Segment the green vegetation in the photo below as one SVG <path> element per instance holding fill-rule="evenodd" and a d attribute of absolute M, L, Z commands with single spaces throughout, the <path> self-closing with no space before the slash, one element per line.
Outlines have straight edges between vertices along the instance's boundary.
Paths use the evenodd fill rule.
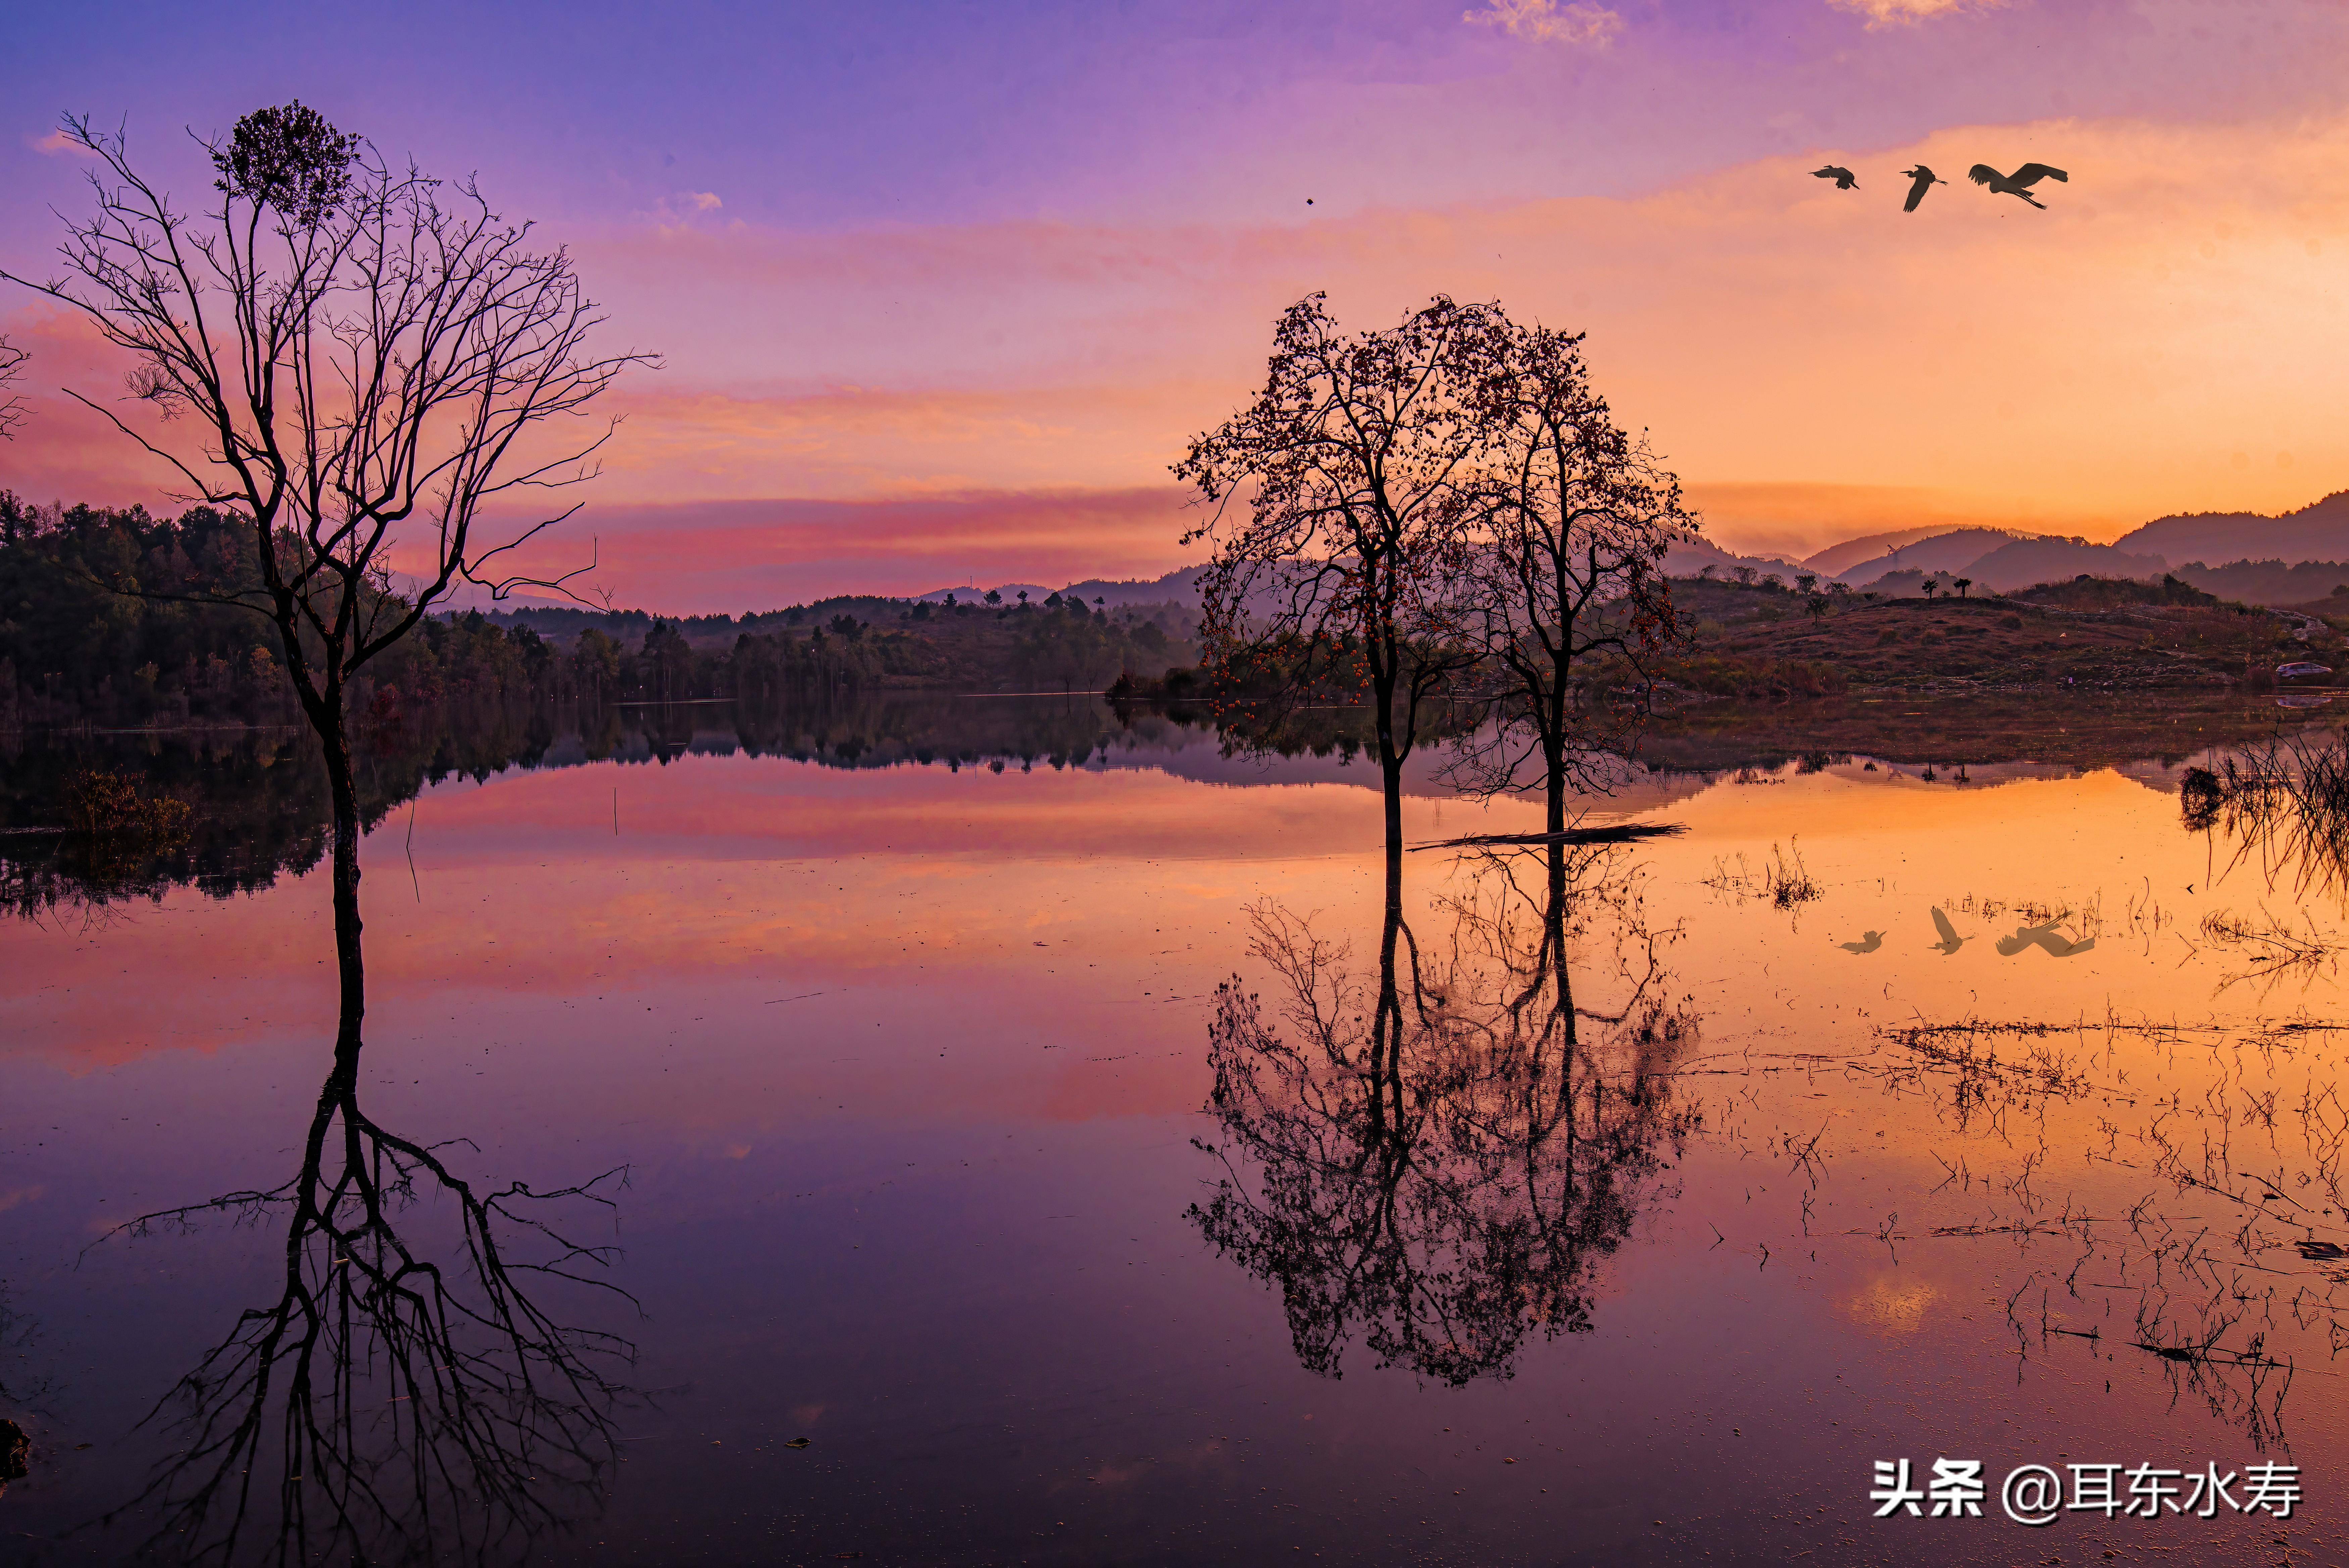
<path fill-rule="evenodd" d="M 111 769 L 89 768 L 78 770 L 67 779 L 65 796 L 68 830 L 84 837 L 170 842 L 184 838 L 191 810 L 186 802 L 171 796 L 147 793 L 135 778 Z"/>

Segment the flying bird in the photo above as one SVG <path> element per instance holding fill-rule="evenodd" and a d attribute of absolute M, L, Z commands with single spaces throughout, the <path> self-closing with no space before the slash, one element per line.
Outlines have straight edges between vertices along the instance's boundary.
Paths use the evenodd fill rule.
<path fill-rule="evenodd" d="M 1833 180 L 1840 191 L 1857 188 L 1856 176 L 1849 169 L 1839 166 L 1829 165 L 1813 171 L 1814 177 Z"/>
<path fill-rule="evenodd" d="M 2042 163 L 2031 162 L 2022 166 L 2011 176 L 2002 174 L 1990 165 L 1978 163 L 1968 171 L 1972 182 L 1987 187 L 1992 192 L 2013 195 L 2044 211 L 2045 206 L 2031 195 L 2028 188 L 2044 177 L 2068 183 L 2067 172 Z"/>
<path fill-rule="evenodd" d="M 1844 950 L 1856 954 L 1864 954 L 1877 951 L 1881 945 L 1884 933 L 1877 931 L 1867 931 L 1862 941 L 1855 943 L 1844 943 L 1839 944 Z"/>
<path fill-rule="evenodd" d="M 1903 174 L 1912 178 L 1913 183 L 1903 207 L 1904 212 L 1914 212 L 1920 203 L 1931 185 L 1949 182 L 1939 179 L 1929 167 L 1920 163 L 1912 169 L 1902 170 Z"/>
<path fill-rule="evenodd" d="M 1933 923 L 1941 940 L 1933 945 L 1945 955 L 1953 955 L 1971 938 L 1960 937 L 1949 918 L 1941 909 L 1934 907 L 1930 912 Z"/>

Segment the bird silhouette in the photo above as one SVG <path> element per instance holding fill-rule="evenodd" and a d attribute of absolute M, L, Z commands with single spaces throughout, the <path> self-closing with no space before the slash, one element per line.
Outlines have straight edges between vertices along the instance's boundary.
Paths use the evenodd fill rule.
<path fill-rule="evenodd" d="M 1970 938 L 1961 937 L 1943 911 L 1935 906 L 1930 912 L 1933 922 L 1941 940 L 1933 945 L 1946 955 L 1953 955 Z"/>
<path fill-rule="evenodd" d="M 1992 166 L 1978 163 L 1970 169 L 1969 177 L 1974 182 L 1989 189 L 1992 192 L 2013 195 L 2044 211 L 2045 206 L 2031 195 L 2028 188 L 2044 177 L 2068 183 L 2067 172 L 2042 163 L 2031 162 L 2022 166 L 2012 175 L 2003 175 Z"/>
<path fill-rule="evenodd" d="M 1867 931 L 1862 941 L 1855 943 L 1845 943 L 1838 944 L 1846 951 L 1856 954 L 1863 954 L 1874 952 L 1881 946 L 1884 933 L 1877 931 Z"/>
<path fill-rule="evenodd" d="M 2013 956 L 2054 932 L 2056 922 L 2051 921 L 2043 924 L 2021 926 L 2012 936 L 2000 939 L 1996 944 L 1998 952 L 2003 956 Z"/>
<path fill-rule="evenodd" d="M 2002 956 L 2013 956 L 2031 945 L 2038 945 L 2054 957 L 2061 958 L 2093 950 L 2096 940 L 2094 936 L 2075 942 L 2063 936 L 2054 930 L 2055 921 L 2044 924 L 2019 927 L 2013 936 L 2000 939 L 1996 945 Z"/>
<path fill-rule="evenodd" d="M 1903 174 L 1912 178 L 1913 183 L 1903 207 L 1904 212 L 1914 212 L 1931 186 L 1938 183 L 1949 183 L 1936 176 L 1930 167 L 1920 163 L 1911 169 L 1902 170 Z"/>
<path fill-rule="evenodd" d="M 1856 175 L 1849 170 L 1841 166 L 1828 165 L 1813 171 L 1814 177 L 1833 180 L 1839 191 L 1857 189 Z"/>

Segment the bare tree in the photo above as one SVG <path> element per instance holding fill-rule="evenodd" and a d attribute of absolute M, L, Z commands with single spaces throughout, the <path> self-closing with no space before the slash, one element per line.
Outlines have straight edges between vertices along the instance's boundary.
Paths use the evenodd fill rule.
<path fill-rule="evenodd" d="M 1423 707 L 1475 657 L 1442 599 L 1450 537 L 1466 516 L 1480 433 L 1451 372 L 1455 346 L 1484 313 L 1439 295 L 1391 330 L 1343 335 L 1318 293 L 1290 306 L 1278 320 L 1265 387 L 1249 407 L 1194 440 L 1173 471 L 1215 510 L 1183 542 L 1209 540 L 1214 552 L 1201 582 L 1203 640 L 1213 660 L 1244 677 L 1273 676 L 1290 694 L 1359 677 L 1370 693 L 1392 870 L 1402 849 L 1401 770 L 1421 733 Z M 1234 500 L 1244 500 L 1245 516 L 1228 516 Z"/>
<path fill-rule="evenodd" d="M 1462 368 L 1486 445 L 1478 477 L 1479 526 L 1455 536 L 1454 592 L 1464 597 L 1498 686 L 1490 724 L 1465 744 L 1456 775 L 1486 793 L 1520 787 L 1526 763 L 1537 760 L 1547 800 L 1546 831 L 1564 831 L 1567 796 L 1589 779 L 1602 747 L 1619 747 L 1647 706 L 1645 680 L 1635 703 L 1586 693 L 1580 680 L 1590 661 L 1608 656 L 1634 676 L 1677 634 L 1678 623 L 1662 563 L 1671 543 L 1692 535 L 1698 521 L 1683 506 L 1678 480 L 1658 463 L 1644 436 L 1635 438 L 1614 423 L 1608 403 L 1592 389 L 1580 352 L 1582 335 L 1512 323 L 1495 308 L 1461 345 Z"/>
<path fill-rule="evenodd" d="M 208 1220 L 286 1226 L 274 1298 L 252 1307 L 149 1414 L 174 1440 L 145 1487 L 116 1513 L 145 1519 L 152 1553 L 187 1562 L 506 1562 L 527 1556 L 533 1541 L 595 1505 L 615 1463 L 614 1414 L 634 1393 L 616 1380 L 636 1359 L 628 1338 L 558 1320 L 559 1305 L 591 1292 L 633 1312 L 636 1298 L 603 1276 L 618 1250 L 571 1239 L 573 1226 L 600 1222 L 628 1175 L 624 1166 L 577 1185 L 541 1192 L 520 1181 L 481 1190 L 450 1169 L 452 1143 L 428 1143 L 390 1133 L 362 1112 L 353 1083 L 330 1074 L 310 1119 L 299 1170 L 285 1183 L 139 1217 L 118 1233 L 197 1229 Z"/>
<path fill-rule="evenodd" d="M 525 583 L 557 587 L 578 573 L 542 580 L 505 573 L 498 559 L 577 509 L 564 507 L 495 531 L 484 509 L 586 480 L 610 425 L 562 433 L 624 369 L 649 356 L 590 350 L 601 316 L 564 250 L 537 248 L 527 225 L 499 216 L 470 180 L 453 185 L 392 164 L 300 103 L 246 115 L 225 139 L 203 142 L 218 178 L 201 212 L 182 211 L 131 165 L 125 137 L 69 117 L 63 134 L 95 158 L 93 216 L 67 221 L 63 274 L 42 282 L 0 273 L 78 312 L 132 361 L 128 390 L 162 416 L 136 428 L 108 402 L 73 394 L 178 474 L 187 499 L 235 509 L 250 521 L 260 588 L 222 600 L 254 608 L 276 625 L 288 675 L 325 753 L 333 812 L 333 893 L 340 979 L 337 1063 L 355 1072 L 365 1005 L 357 895 L 359 814 L 345 707 L 353 675 L 408 634 L 462 580 L 502 596 Z M 410 591 L 395 593 L 389 564 L 395 549 L 425 563 Z"/>
<path fill-rule="evenodd" d="M 1350 965 L 1345 948 L 1269 903 L 1256 910 L 1252 954 L 1271 971 L 1270 1003 L 1236 979 L 1221 987 L 1208 1033 L 1216 1133 L 1197 1143 L 1220 1164 L 1212 1195 L 1187 1212 L 1211 1245 L 1280 1291 L 1297 1354 L 1309 1371 L 1337 1376 L 1346 1346 L 1358 1337 L 1378 1361 L 1455 1384 L 1509 1374 L 1528 1340 L 1588 1329 L 1604 1264 L 1624 1243 L 1695 1122 L 1671 1094 L 1676 1057 L 1693 1038 L 1694 1020 L 1661 1005 L 1670 980 L 1658 954 L 1676 934 L 1648 929 L 1635 888 L 1609 871 L 1605 851 L 1577 851 L 1566 880 L 1574 893 L 1528 894 L 1495 858 L 1454 903 L 1451 937 L 1398 965 L 1389 939 L 1375 978 Z M 1590 936 L 1615 951 L 1597 978 L 1614 1006 L 1577 1003 L 1568 982 L 1568 947 Z M 1392 889 L 1385 914 L 1390 931 L 1402 921 Z"/>
<path fill-rule="evenodd" d="M 23 399 L 12 390 L 21 378 L 23 368 L 29 356 L 26 351 L 15 346 L 4 335 L 0 335 L 0 439 L 12 438 L 21 426 L 24 411 Z"/>

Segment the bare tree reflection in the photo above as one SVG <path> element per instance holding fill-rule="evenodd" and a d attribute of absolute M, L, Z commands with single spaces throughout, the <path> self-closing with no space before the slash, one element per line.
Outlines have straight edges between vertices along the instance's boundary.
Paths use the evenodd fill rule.
<path fill-rule="evenodd" d="M 31 1320 L 11 1308 L 5 1286 L 0 1286 L 0 1495 L 5 1495 L 10 1482 L 24 1479 L 34 1461 L 34 1445 L 28 1432 L 16 1418 L 44 1415 L 43 1403 L 55 1390 L 49 1377 L 28 1370 L 35 1333 Z"/>
<path fill-rule="evenodd" d="M 1212 1199 L 1188 1211 L 1209 1243 L 1281 1291 L 1298 1356 L 1309 1369 L 1336 1377 L 1347 1345 L 1359 1337 L 1376 1359 L 1454 1384 L 1508 1374 L 1527 1338 L 1588 1329 L 1599 1265 L 1628 1237 L 1652 1181 L 1670 1166 L 1695 1119 L 1671 1103 L 1670 1063 L 1693 1033 L 1692 1020 L 1666 1006 L 1660 949 L 1677 932 L 1651 933 L 1616 850 L 1551 847 L 1532 861 L 1548 873 L 1530 893 L 1516 876 L 1526 861 L 1487 857 L 1444 912 L 1453 927 L 1440 948 L 1423 952 L 1402 915 L 1400 876 L 1391 861 L 1377 975 L 1357 974 L 1345 946 L 1270 903 L 1256 910 L 1253 954 L 1273 973 L 1278 998 L 1270 1007 L 1235 981 L 1222 986 L 1209 1033 L 1217 1141 L 1195 1140 L 1224 1165 Z M 1604 939 L 1608 1008 L 1576 1000 L 1570 955 Z"/>
<path fill-rule="evenodd" d="M 197 1562 L 463 1562 L 502 1557 L 593 1501 L 613 1458 L 613 1415 L 634 1345 L 611 1334 L 564 1326 L 543 1298 L 585 1287 L 634 1300 L 598 1274 L 616 1252 L 570 1239 L 626 1179 L 625 1168 L 564 1190 L 536 1193 L 522 1181 L 483 1192 L 455 1173 L 442 1156 L 452 1145 L 424 1145 L 388 1131 L 360 1111 L 353 1075 L 340 1069 L 326 1082 L 308 1130 L 301 1169 L 285 1184 L 145 1216 L 125 1228 L 134 1234 L 223 1215 L 241 1224 L 285 1223 L 284 1271 L 275 1300 L 243 1312 L 231 1333 L 154 1408 L 176 1450 L 133 1501 L 109 1518 L 140 1517 L 152 1553 Z"/>

